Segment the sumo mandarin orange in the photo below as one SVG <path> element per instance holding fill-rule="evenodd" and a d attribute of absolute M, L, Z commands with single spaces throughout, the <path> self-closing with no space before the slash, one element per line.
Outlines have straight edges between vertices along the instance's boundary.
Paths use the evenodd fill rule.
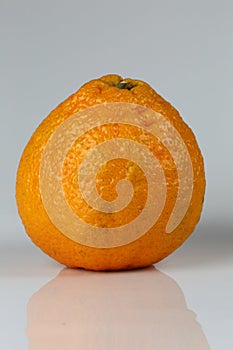
<path fill-rule="evenodd" d="M 108 270 L 131 269 L 150 265 L 159 261 L 167 256 L 180 246 L 192 233 L 200 218 L 205 190 L 205 178 L 203 157 L 193 133 L 173 106 L 156 93 L 148 84 L 140 80 L 124 79 L 117 75 L 108 75 L 84 84 L 79 90 L 54 109 L 35 131 L 25 148 L 18 168 L 16 186 L 16 199 L 19 213 L 27 233 L 34 243 L 55 260 L 69 267 L 79 267 L 95 270 Z"/>

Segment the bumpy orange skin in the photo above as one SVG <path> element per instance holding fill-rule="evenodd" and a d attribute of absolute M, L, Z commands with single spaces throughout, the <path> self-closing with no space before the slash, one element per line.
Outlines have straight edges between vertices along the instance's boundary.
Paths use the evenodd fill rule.
<path fill-rule="evenodd" d="M 18 168 L 16 186 L 16 197 L 19 213 L 28 234 L 34 243 L 50 256 L 59 262 L 70 267 L 81 267 L 94 270 L 115 270 L 136 268 L 150 265 L 159 261 L 167 256 L 180 246 L 189 236 L 193 231 L 200 218 L 205 190 L 205 176 L 203 159 L 194 135 L 190 128 L 186 125 L 174 107 L 160 96 L 147 84 L 138 80 L 123 79 L 135 85 L 131 90 L 117 88 L 116 85 L 123 80 L 119 75 L 108 75 L 101 78 L 88 82 L 51 112 L 48 116 L 39 126 L 30 139 L 24 151 Z M 162 215 L 162 220 L 158 220 L 156 224 L 144 235 L 138 239 L 126 245 L 113 248 L 95 248 L 82 245 L 70 239 L 61 233 L 53 224 L 45 211 L 40 194 L 39 183 L 39 175 L 40 165 L 44 149 L 50 137 L 61 123 L 75 113 L 92 106 L 107 102 L 122 102 L 138 104 L 152 109 L 167 118 L 175 127 L 180 134 L 190 154 L 193 168 L 194 180 L 192 197 L 189 209 L 182 221 L 172 234 L 165 233 L 165 229 L 169 215 Z M 125 173 L 116 176 L 115 181 L 125 176 L 135 182 L 135 199 L 134 207 L 137 208 L 145 202 L 141 189 L 145 183 L 143 176 L 137 168 L 123 163 L 118 165 L 120 170 L 126 165 Z M 163 165 L 168 182 L 168 196 L 171 201 L 166 203 L 167 211 L 171 211 L 177 194 L 177 175 L 175 167 L 169 173 Z M 64 186 L 69 194 L 72 185 L 72 180 L 69 176 L 69 170 L 72 165 L 72 154 L 67 159 L 64 165 Z M 80 206 L 74 196 L 66 198 L 73 210 L 77 211 Z M 124 224 L 125 215 L 119 217 L 116 213 L 115 218 L 110 226 L 113 227 L 120 223 Z M 164 147 L 159 157 L 162 164 L 163 158 L 172 163 L 169 155 Z M 100 194 L 107 200 L 112 200 L 111 195 L 114 191 L 106 191 Z M 112 171 L 107 172 L 104 168 L 98 176 L 111 177 Z M 83 145 L 87 151 L 92 146 L 84 139 Z M 91 217 L 88 219 L 92 224 L 94 220 L 101 223 L 101 218 Z M 127 218 L 132 214 L 132 220 L 135 215 L 134 211 L 128 209 Z M 156 155 L 156 144 L 150 143 Z M 108 225 L 108 219 L 103 217 L 104 225 Z M 135 129 L 135 140 L 139 137 Z M 124 126 L 119 132 L 125 133 Z M 73 148 L 70 153 L 75 152 Z"/>

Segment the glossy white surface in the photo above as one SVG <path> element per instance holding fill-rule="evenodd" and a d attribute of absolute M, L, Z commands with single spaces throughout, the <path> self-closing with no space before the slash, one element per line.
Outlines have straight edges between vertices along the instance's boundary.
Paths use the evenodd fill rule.
<path fill-rule="evenodd" d="M 1 326 L 0 348 L 5 350 L 70 349 L 135 349 L 184 350 L 191 349 L 232 350 L 233 346 L 232 328 L 233 324 L 233 287 L 232 226 L 225 224 L 211 226 L 202 223 L 191 238 L 177 251 L 169 257 L 155 266 L 127 272 L 96 272 L 81 270 L 69 270 L 53 261 L 37 249 L 25 236 L 22 229 L 20 242 L 4 241 L 1 247 L 1 288 L 0 292 L 1 310 L 0 318 Z"/>

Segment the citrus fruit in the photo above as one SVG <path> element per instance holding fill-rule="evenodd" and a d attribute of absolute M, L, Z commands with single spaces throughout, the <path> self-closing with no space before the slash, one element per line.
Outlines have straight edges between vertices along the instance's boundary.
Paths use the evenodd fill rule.
<path fill-rule="evenodd" d="M 151 265 L 166 257 L 181 245 L 193 231 L 200 218 L 205 190 L 205 178 L 203 158 L 194 135 L 175 108 L 158 94 L 146 83 L 140 80 L 124 79 L 117 75 L 108 75 L 84 84 L 81 88 L 53 110 L 34 132 L 23 152 L 18 169 L 16 185 L 16 199 L 19 213 L 26 230 L 32 241 L 51 257 L 70 268 L 79 267 L 96 270 L 110 270 L 129 269 Z"/>

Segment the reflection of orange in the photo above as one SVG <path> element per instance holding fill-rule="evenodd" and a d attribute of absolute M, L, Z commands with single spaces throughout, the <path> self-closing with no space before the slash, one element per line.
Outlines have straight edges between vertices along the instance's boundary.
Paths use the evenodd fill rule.
<path fill-rule="evenodd" d="M 81 267 L 97 270 L 106 270 L 126 269 L 146 266 L 161 260 L 181 245 L 194 229 L 200 217 L 205 187 L 205 182 L 203 160 L 193 133 L 183 121 L 176 110 L 160 96 L 147 84 L 142 81 L 127 79 L 123 82 L 121 77 L 114 75 L 109 75 L 87 83 L 49 114 L 34 133 L 25 149 L 20 162 L 17 175 L 16 196 L 19 212 L 28 234 L 36 245 L 40 247 L 43 251 L 58 261 L 70 267 Z M 114 213 L 99 212 L 89 206 L 82 198 L 77 181 L 77 172 L 80 164 L 89 150 L 106 140 L 117 138 L 128 138 L 144 145 L 150 150 L 159 161 L 163 168 L 167 184 L 167 198 L 163 212 L 160 218 L 146 234 L 131 243 L 117 247 L 109 248 L 97 248 L 84 245 L 74 241 L 63 234 L 51 221 L 45 209 L 41 198 L 39 185 L 41 160 L 47 143 L 53 133 L 63 122 L 76 113 L 94 105 L 104 104 L 109 102 L 122 102 L 142 105 L 159 113 L 173 125 L 181 136 L 189 152 L 192 163 L 194 179 L 192 197 L 188 211 L 179 226 L 169 235 L 165 231 L 167 222 L 175 203 L 178 190 L 177 170 L 173 159 L 165 146 L 157 139 L 146 132 L 132 126 L 116 124 L 103 128 L 97 127 L 89 131 L 77 140 L 67 154 L 62 171 L 62 184 L 66 200 L 72 210 L 91 225 L 109 228 L 121 226 L 134 219 L 143 210 L 147 197 L 147 181 L 142 171 L 135 163 L 121 159 L 117 159 L 110 161 L 101 167 L 96 177 L 96 185 L 99 195 L 109 202 L 116 198 L 116 184 L 122 179 L 128 179 L 133 185 L 134 195 L 128 206 L 121 211 Z"/>
<path fill-rule="evenodd" d="M 188 310 L 182 290 L 173 279 L 152 267 L 141 270 L 122 272 L 99 273 L 92 271 L 64 269 L 57 277 L 48 283 L 32 296 L 28 303 L 27 314 L 27 333 L 30 350 L 38 350 L 83 349 L 88 350 L 131 349 L 166 350 L 170 349 L 179 350 L 210 350 L 206 339 L 193 311 Z"/>

